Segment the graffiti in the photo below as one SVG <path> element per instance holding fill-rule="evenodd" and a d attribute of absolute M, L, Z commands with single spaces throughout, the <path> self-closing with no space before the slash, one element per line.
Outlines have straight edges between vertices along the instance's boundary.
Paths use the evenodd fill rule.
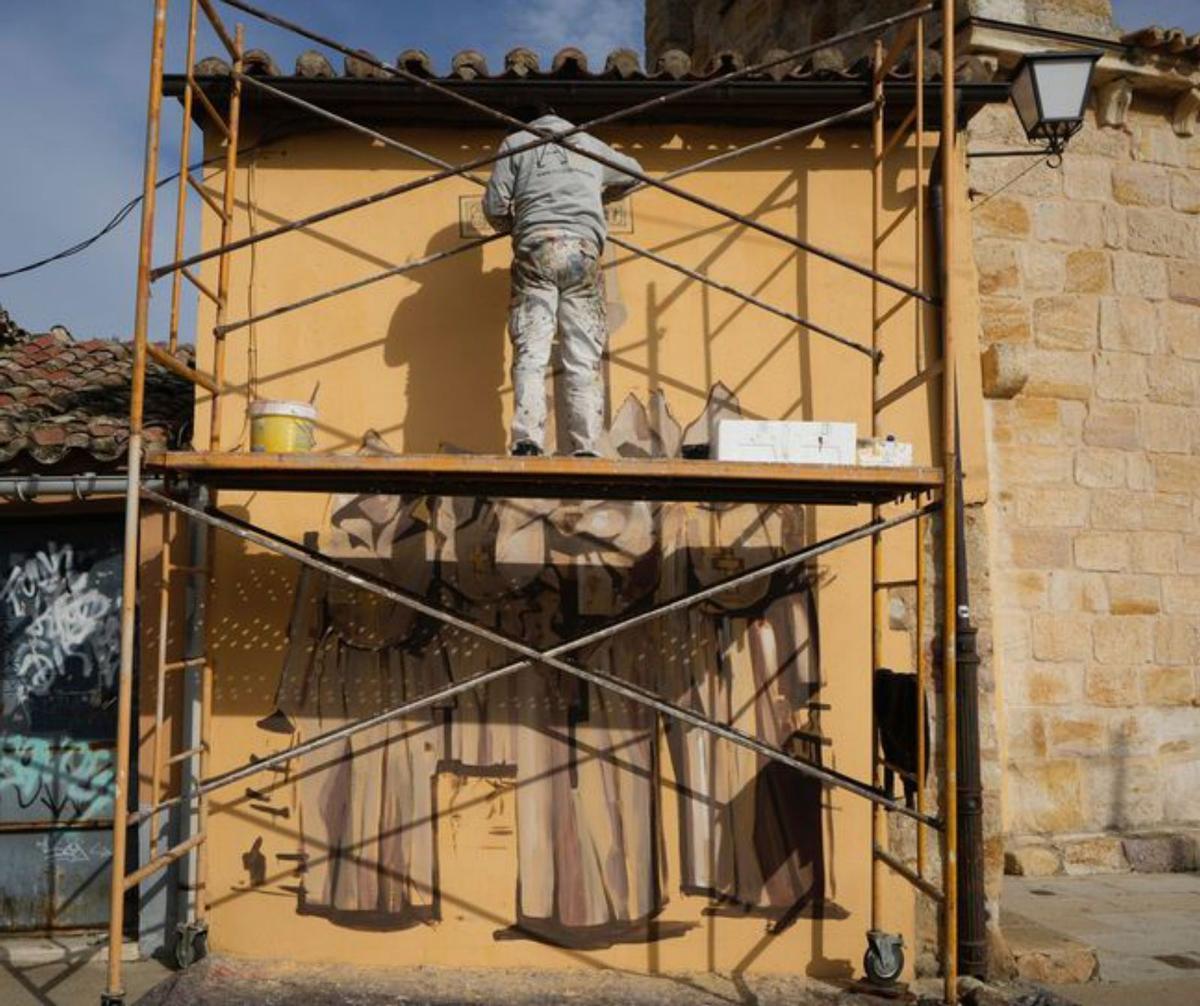
<path fill-rule="evenodd" d="M 86 742 L 15 735 L 0 739 L 0 818 L 11 819 L 7 811 L 13 804 L 22 811 L 35 807 L 46 810 L 54 819 L 107 817 L 111 815 L 114 777 L 112 749 L 94 748 Z"/>
<path fill-rule="evenodd" d="M 0 681 L 0 716 L 20 715 L 32 698 L 48 695 L 59 681 L 69 677 L 78 684 L 88 683 L 99 692 L 112 687 L 119 663 L 119 614 L 116 601 L 97 586 L 88 570 L 78 570 L 73 546 L 51 542 L 35 554 L 13 566 L 0 590 L 0 612 L 9 651 Z"/>
<path fill-rule="evenodd" d="M 85 845 L 85 839 L 76 835 L 68 835 L 56 838 L 46 835 L 34 843 L 38 851 L 42 852 L 49 864 L 78 864 L 89 863 L 96 859 L 107 860 L 111 855 L 111 850 L 103 842 L 94 839 Z"/>
<path fill-rule="evenodd" d="M 697 729 L 659 719 L 646 707 L 556 673 L 533 670 L 460 695 L 439 707 L 392 720 L 301 759 L 295 764 L 304 870 L 297 909 L 348 925 L 396 928 L 439 919 L 436 774 L 509 779 L 516 821 L 515 925 L 497 938 L 533 938 L 583 948 L 646 940 L 668 899 L 660 773 L 668 767 L 676 794 L 680 894 L 783 922 L 824 905 L 820 786 Z M 792 551 L 805 541 L 801 507 L 628 502 L 335 496 L 321 551 L 446 604 L 463 616 L 541 649 Z M 819 675 L 811 571 L 802 569 L 745 586 L 577 652 L 578 662 L 658 692 L 666 698 L 813 762 L 820 762 Z M 301 738 L 314 736 L 509 661 L 508 652 L 337 581 L 306 572 L 298 585 L 275 709 L 259 723 L 266 730 L 286 723 Z M 736 410 L 731 395 L 717 387 L 703 416 L 683 431 L 657 396 L 647 406 L 631 396 L 613 420 L 607 452 L 619 456 L 679 456 L 683 444 L 707 435 L 713 409 Z"/>

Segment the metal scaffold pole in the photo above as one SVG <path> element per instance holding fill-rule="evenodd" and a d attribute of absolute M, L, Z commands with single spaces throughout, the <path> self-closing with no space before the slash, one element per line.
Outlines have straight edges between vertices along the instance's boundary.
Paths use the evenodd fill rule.
<path fill-rule="evenodd" d="M 145 146 L 142 211 L 136 284 L 127 483 L 124 528 L 116 744 L 114 770 L 112 857 L 109 914 L 109 954 L 106 987 L 101 1006 L 121 1006 L 124 1002 L 121 950 L 124 936 L 128 823 L 131 784 L 130 779 L 132 718 L 139 553 L 140 493 L 145 376 L 149 320 L 150 283 L 161 120 L 162 88 L 168 0 L 155 0 Z"/>

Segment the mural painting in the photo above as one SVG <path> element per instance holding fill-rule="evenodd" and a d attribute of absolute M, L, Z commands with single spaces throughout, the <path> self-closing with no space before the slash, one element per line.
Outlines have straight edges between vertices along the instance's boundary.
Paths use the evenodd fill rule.
<path fill-rule="evenodd" d="M 673 895 L 708 899 L 712 911 L 762 915 L 778 926 L 825 909 L 821 787 L 809 778 L 620 697 L 547 668 L 528 669 L 298 759 L 290 766 L 301 839 L 297 910 L 350 926 L 397 929 L 439 919 L 437 776 L 487 777 L 515 803 L 517 874 L 513 925 L 495 937 L 536 939 L 571 947 L 597 947 L 670 935 L 649 925 Z M 804 546 L 804 508 L 787 506 L 367 496 L 333 497 L 327 525 L 315 536 L 323 552 L 414 591 L 476 622 L 543 649 Z M 745 586 L 577 651 L 571 659 L 643 686 L 810 761 L 821 760 L 820 689 L 812 569 L 800 569 Z M 258 726 L 302 740 L 512 660 L 503 649 L 310 570 L 299 580 L 274 710 Z M 657 394 L 646 405 L 631 395 L 611 422 L 607 454 L 677 457 L 709 442 L 716 418 L 737 412 L 737 400 L 719 385 L 698 420 L 683 430 Z M 661 787 L 674 787 L 681 877 L 667 878 Z M 367 434 L 364 452 L 388 452 L 378 435 Z"/>

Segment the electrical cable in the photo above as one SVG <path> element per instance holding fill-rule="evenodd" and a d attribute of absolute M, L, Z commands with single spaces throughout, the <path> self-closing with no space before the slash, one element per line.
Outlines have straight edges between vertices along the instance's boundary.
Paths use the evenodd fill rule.
<path fill-rule="evenodd" d="M 85 251 L 119 226 L 142 202 L 143 196 L 139 194 L 121 207 L 107 223 L 95 234 L 59 252 L 15 269 L 0 272 L 0 280 L 31 272 Z M 188 171 L 196 171 L 224 159 L 224 153 L 214 157 L 196 162 L 188 166 Z M 156 187 L 160 189 L 180 178 L 180 172 L 176 171 L 158 180 Z M 273 141 L 265 139 L 240 151 L 239 155 L 249 154 Z"/>

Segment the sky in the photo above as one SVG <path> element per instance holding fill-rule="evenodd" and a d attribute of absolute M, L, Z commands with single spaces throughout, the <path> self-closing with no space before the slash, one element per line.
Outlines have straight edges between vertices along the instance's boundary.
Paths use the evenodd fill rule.
<path fill-rule="evenodd" d="M 119 208 L 140 192 L 152 0 L 0 0 L 0 165 L 0 273 L 54 253 L 96 233 Z M 258 0 L 264 6 L 329 36 L 388 60 L 409 47 L 428 51 L 438 72 L 446 72 L 452 53 L 470 47 L 483 52 L 493 70 L 503 65 L 503 54 L 519 43 L 537 50 L 546 65 L 555 51 L 568 44 L 582 48 L 595 68 L 618 45 L 642 51 L 644 0 Z M 79 338 L 129 338 L 132 324 L 139 213 L 135 211 L 118 227 L 82 254 L 21 276 L 0 280 L 0 303 L 20 325 L 37 332 L 62 323 Z M 1198 0 L 1114 0 L 1117 23 L 1130 28 L 1158 22 L 1200 32 Z M 226 9 L 221 12 L 230 24 L 239 17 L 247 22 L 247 45 L 267 49 L 286 72 L 307 42 Z M 168 100 L 163 132 L 162 171 L 177 166 L 180 125 L 177 104 Z M 172 44 L 167 53 L 167 70 L 182 70 L 182 26 L 186 21 L 186 0 L 171 0 Z M 155 262 L 167 260 L 173 212 L 159 213 Z M 165 280 L 152 301 L 152 337 L 160 337 L 169 293 Z M 218 53 L 218 44 L 210 37 L 199 53 Z M 173 188 L 167 188 L 165 206 L 173 206 Z"/>

